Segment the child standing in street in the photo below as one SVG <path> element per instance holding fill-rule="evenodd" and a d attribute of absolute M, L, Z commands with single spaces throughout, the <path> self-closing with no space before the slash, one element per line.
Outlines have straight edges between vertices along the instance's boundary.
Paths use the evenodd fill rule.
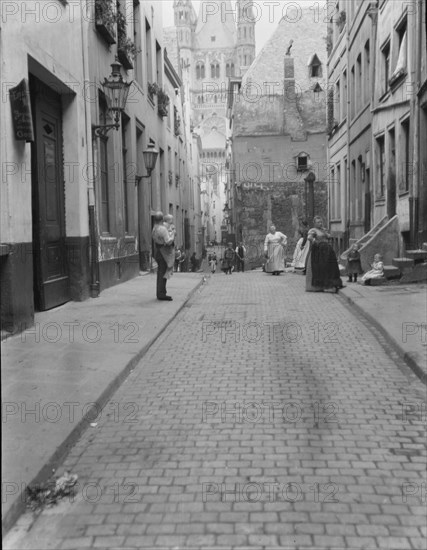
<path fill-rule="evenodd" d="M 212 275 L 213 274 L 216 272 L 217 260 L 216 254 L 215 253 L 211 255 L 209 262 L 209 263 Z"/>
<path fill-rule="evenodd" d="M 347 266 L 348 282 L 353 282 L 353 276 L 355 284 L 357 281 L 357 276 L 363 273 L 360 257 L 359 249 L 359 245 L 356 243 L 354 243 L 351 248 L 347 258 Z"/>

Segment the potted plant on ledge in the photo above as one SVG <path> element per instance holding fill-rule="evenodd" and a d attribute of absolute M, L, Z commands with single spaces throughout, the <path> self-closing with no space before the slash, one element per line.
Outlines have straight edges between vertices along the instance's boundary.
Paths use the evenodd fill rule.
<path fill-rule="evenodd" d="M 148 82 L 148 95 L 151 101 L 154 102 L 154 95 L 157 95 L 160 89 L 157 83 L 152 83 Z"/>
<path fill-rule="evenodd" d="M 123 66 L 127 70 L 134 69 L 133 62 L 135 56 L 142 50 L 138 50 L 132 40 L 127 38 L 122 42 L 119 41 L 118 52 L 118 57 Z"/>
<path fill-rule="evenodd" d="M 159 89 L 157 94 L 158 100 L 158 112 L 161 117 L 166 117 L 168 114 L 168 108 L 170 101 L 170 99 L 168 95 L 161 89 Z"/>
<path fill-rule="evenodd" d="M 134 58 L 141 50 L 137 49 L 134 43 L 131 39 L 127 37 L 126 29 L 127 25 L 126 19 L 124 15 L 120 10 L 120 6 L 117 4 L 117 20 L 118 42 L 118 57 L 121 63 L 126 70 L 134 69 L 133 62 Z"/>
<path fill-rule="evenodd" d="M 109 45 L 116 43 L 116 35 L 117 13 L 114 9 L 112 0 L 96 0 L 95 7 L 95 23 L 96 29 L 99 33 Z"/>
<path fill-rule="evenodd" d="M 177 111 L 175 111 L 174 116 L 174 132 L 175 136 L 179 136 L 181 133 L 180 127 L 181 123 L 181 119 Z"/>

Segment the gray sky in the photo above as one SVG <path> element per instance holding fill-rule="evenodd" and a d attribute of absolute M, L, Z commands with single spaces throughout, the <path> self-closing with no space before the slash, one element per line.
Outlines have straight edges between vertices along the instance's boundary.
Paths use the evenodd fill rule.
<path fill-rule="evenodd" d="M 257 12 L 255 15 L 256 21 L 256 54 L 258 54 L 277 26 L 283 14 L 283 9 L 289 6 L 301 3 L 302 2 L 285 2 L 282 0 L 259 0 L 255 2 Z M 173 0 L 162 0 L 163 8 L 163 19 L 164 27 L 174 25 L 173 12 Z M 197 14 L 199 13 L 200 0 L 194 0 L 192 2 Z M 231 0 L 233 10 L 235 5 L 235 0 Z M 218 1 L 220 4 L 222 0 L 210 0 L 213 2 Z M 313 4 L 314 0 L 309 1 Z"/>

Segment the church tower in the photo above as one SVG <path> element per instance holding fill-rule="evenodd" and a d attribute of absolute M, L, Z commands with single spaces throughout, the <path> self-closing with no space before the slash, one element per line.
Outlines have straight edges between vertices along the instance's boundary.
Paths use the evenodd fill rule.
<path fill-rule="evenodd" d="M 240 69 L 240 76 L 243 76 L 255 58 L 255 23 L 256 17 L 253 6 L 253 0 L 236 0 L 237 20 L 237 43 L 236 48 L 237 64 Z"/>
<path fill-rule="evenodd" d="M 190 68 L 192 61 L 192 49 L 193 35 L 195 24 L 195 15 L 191 0 L 175 0 L 173 5 L 175 25 L 177 33 L 178 47 L 180 54 L 180 62 L 183 73 Z"/>

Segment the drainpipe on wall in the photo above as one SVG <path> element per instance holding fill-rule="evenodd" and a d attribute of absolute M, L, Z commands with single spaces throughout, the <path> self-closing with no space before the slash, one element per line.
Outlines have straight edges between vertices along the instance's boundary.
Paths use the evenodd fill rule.
<path fill-rule="evenodd" d="M 371 228 L 376 225 L 375 212 L 376 180 L 375 160 L 376 161 L 375 155 L 374 138 L 372 128 L 372 115 L 375 108 L 375 83 L 376 73 L 377 51 L 376 45 L 377 41 L 378 15 L 378 2 L 372 2 L 368 9 L 368 14 L 372 22 L 371 42 L 372 60 L 370 67 L 371 74 L 370 75 L 371 80 L 370 101 L 371 123 L 371 145 L 370 168 L 370 176 L 372 192 L 371 217 L 372 222 L 371 224 Z"/>
<path fill-rule="evenodd" d="M 420 188 L 419 181 L 421 176 L 420 157 L 420 144 L 419 140 L 420 132 L 420 99 L 417 93 L 421 85 L 421 68 L 422 46 L 422 30 L 423 20 L 422 15 L 423 5 L 423 0 L 418 0 L 414 5 L 416 6 L 417 24 L 417 34 L 413 48 L 414 52 L 414 58 L 416 65 L 416 85 L 413 91 L 412 106 L 412 118 L 414 126 L 414 135 L 413 149 L 414 153 L 413 160 L 412 187 L 412 198 L 410 195 L 410 201 L 409 206 L 412 212 L 412 223 L 410 227 L 411 231 L 411 242 L 416 244 L 417 249 L 422 244 L 418 242 L 419 220 L 419 198 Z"/>
<path fill-rule="evenodd" d="M 349 51 L 350 41 L 349 37 L 350 31 L 350 25 L 348 20 L 346 23 L 346 52 L 347 64 L 346 68 L 347 74 L 347 94 L 346 101 L 347 105 L 346 114 L 346 139 L 347 159 L 346 182 L 346 196 L 345 219 L 345 249 L 349 248 L 350 244 L 350 184 L 350 168 L 351 164 L 350 155 L 350 103 L 350 92 L 351 88 L 350 84 L 349 55 Z"/>
<path fill-rule="evenodd" d="M 90 121 L 90 114 L 88 114 L 88 104 L 85 93 L 86 85 L 90 85 L 89 76 L 89 66 L 87 52 L 89 51 L 86 32 L 85 34 L 84 22 L 92 20 L 89 13 L 90 7 L 86 2 L 81 2 L 81 23 L 82 45 L 82 55 L 84 78 L 84 90 L 82 90 L 84 97 L 85 123 L 86 135 L 87 166 L 93 166 L 92 174 L 88 172 L 86 175 L 88 182 L 87 188 L 88 196 L 89 234 L 89 245 L 90 285 L 90 297 L 99 297 L 98 255 L 97 239 L 96 230 L 95 201 L 95 193 L 94 184 L 96 176 L 96 167 L 93 161 L 92 138 L 92 131 Z"/>

